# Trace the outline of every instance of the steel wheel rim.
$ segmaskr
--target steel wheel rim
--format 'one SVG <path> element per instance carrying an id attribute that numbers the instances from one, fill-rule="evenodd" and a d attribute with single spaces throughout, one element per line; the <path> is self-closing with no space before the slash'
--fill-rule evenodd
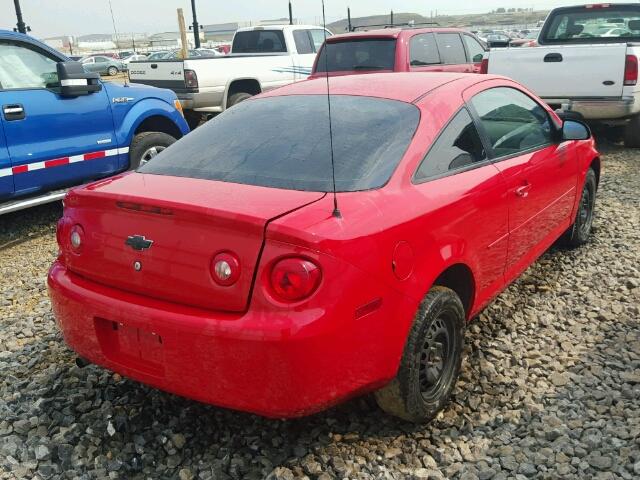
<path id="1" fill-rule="evenodd" d="M 584 190 L 582 196 L 579 209 L 579 220 L 580 230 L 583 235 L 588 234 L 591 229 L 593 218 L 593 203 L 594 197 L 590 189 L 587 185 Z"/>
<path id="2" fill-rule="evenodd" d="M 419 359 L 419 386 L 421 395 L 425 401 L 432 401 L 438 397 L 447 386 L 454 369 L 454 349 L 455 333 L 453 327 L 454 321 L 443 311 L 430 325 L 425 337 Z"/>
<path id="3" fill-rule="evenodd" d="M 109 75 L 113 76 L 117 74 L 118 72 L 118 70 L 114 67 L 110 67 L 108 70 Z"/>
<path id="4" fill-rule="evenodd" d="M 164 146 L 153 146 L 148 149 L 143 153 L 141 157 L 140 166 L 141 166 L 147 163 L 153 158 L 166 149 L 166 147 Z"/>

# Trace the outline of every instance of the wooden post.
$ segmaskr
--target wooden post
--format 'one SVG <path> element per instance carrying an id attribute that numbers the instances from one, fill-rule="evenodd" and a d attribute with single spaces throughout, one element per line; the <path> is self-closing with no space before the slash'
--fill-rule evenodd
<path id="1" fill-rule="evenodd" d="M 181 55 L 182 59 L 188 58 L 188 44 L 187 39 L 186 26 L 183 12 L 183 8 L 178 8 L 177 11 L 179 28 L 181 37 L 181 42 L 182 46 L 181 51 Z"/>

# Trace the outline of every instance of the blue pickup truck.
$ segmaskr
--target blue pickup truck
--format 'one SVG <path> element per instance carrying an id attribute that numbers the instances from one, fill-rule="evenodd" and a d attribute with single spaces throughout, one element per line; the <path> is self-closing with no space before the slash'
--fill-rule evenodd
<path id="1" fill-rule="evenodd" d="M 81 65 L 29 36 L 0 30 L 0 168 L 0 215 L 62 198 L 66 188 L 135 168 L 145 162 L 189 132 L 176 96 L 172 91 L 140 85 L 122 85 L 102 82 L 96 73 L 86 72 Z"/>

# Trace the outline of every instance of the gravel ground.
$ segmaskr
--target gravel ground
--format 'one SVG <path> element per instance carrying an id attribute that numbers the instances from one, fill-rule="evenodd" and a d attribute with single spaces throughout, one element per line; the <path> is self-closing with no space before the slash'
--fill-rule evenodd
<path id="1" fill-rule="evenodd" d="M 419 479 L 640 478 L 640 153 L 611 146 L 605 148 L 605 172 L 599 195 L 595 235 L 590 245 L 573 252 L 553 248 L 474 322 L 468 330 L 466 358 L 452 403 L 431 425 L 412 426 L 382 415 L 367 398 L 356 400 L 310 418 L 292 421 L 273 421 L 192 402 L 142 386 L 94 366 L 78 369 L 56 330 L 45 288 L 45 274 L 56 253 L 54 227 L 61 210 L 58 204 L 0 218 L 0 479 L 47 478 L 106 478 L 253 479 L 414 478 Z"/>

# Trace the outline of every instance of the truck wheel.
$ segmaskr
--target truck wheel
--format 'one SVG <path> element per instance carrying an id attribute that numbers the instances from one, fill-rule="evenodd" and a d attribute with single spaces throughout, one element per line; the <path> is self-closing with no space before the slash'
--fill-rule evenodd
<path id="1" fill-rule="evenodd" d="M 593 169 L 589 169 L 587 173 L 580 202 L 574 223 L 561 238 L 561 243 L 570 248 L 575 248 L 587 243 L 592 229 L 595 206 L 597 187 L 596 175 Z"/>
<path id="2" fill-rule="evenodd" d="M 630 148 L 640 148 L 640 115 L 636 115 L 632 117 L 626 126 L 625 130 L 624 143 L 625 147 Z"/>
<path id="3" fill-rule="evenodd" d="M 191 130 L 195 130 L 199 126 L 203 120 L 203 116 L 201 113 L 190 110 L 184 110 L 184 116 L 186 121 Z"/>
<path id="4" fill-rule="evenodd" d="M 160 132 L 143 132 L 136 135 L 133 140 L 130 147 L 130 170 L 135 170 L 149 161 L 158 154 L 177 141 L 170 135 Z"/>
<path id="5" fill-rule="evenodd" d="M 109 76 L 114 76 L 118 74 L 119 72 L 118 68 L 114 66 L 112 66 L 108 68 L 107 72 Z"/>
<path id="6" fill-rule="evenodd" d="M 397 375 L 388 385 L 375 393 L 376 402 L 385 412 L 411 422 L 425 422 L 434 418 L 447 402 L 453 389 L 461 367 L 465 327 L 465 311 L 461 301 L 457 294 L 448 288 L 436 286 L 431 289 L 420 304 L 410 331 Z"/>
<path id="7" fill-rule="evenodd" d="M 229 108 L 248 99 L 252 97 L 253 95 L 243 92 L 239 92 L 241 93 L 236 93 L 230 96 L 227 104 L 227 108 Z"/>

